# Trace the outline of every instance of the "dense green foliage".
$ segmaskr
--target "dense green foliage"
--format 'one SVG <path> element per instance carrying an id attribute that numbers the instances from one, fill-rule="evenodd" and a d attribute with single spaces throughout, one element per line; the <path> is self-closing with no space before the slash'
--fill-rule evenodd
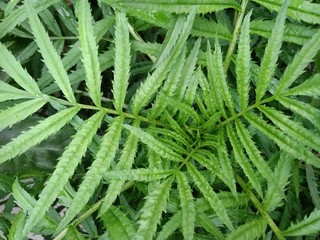
<path id="1" fill-rule="evenodd" d="M 4 209 L 0 216 L 0 228 L 4 237 L 14 240 L 26 239 L 30 232 L 41 235 L 47 239 L 140 239 L 316 239 L 320 231 L 320 198 L 318 185 L 320 169 L 320 29 L 320 5 L 319 1 L 237 0 L 101 0 L 97 2 L 85 0 L 70 1 L 54 0 L 13 0 L 0 2 L 0 121 L 0 197 Z M 20 213 L 11 212 L 18 206 Z"/>

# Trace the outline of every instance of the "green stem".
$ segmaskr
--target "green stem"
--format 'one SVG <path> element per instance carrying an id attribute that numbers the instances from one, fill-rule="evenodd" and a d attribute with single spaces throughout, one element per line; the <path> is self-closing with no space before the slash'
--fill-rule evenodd
<path id="1" fill-rule="evenodd" d="M 231 41 L 225 58 L 224 67 L 224 72 L 227 73 L 231 61 L 231 57 L 233 53 L 237 42 L 238 36 L 240 32 L 241 27 L 245 12 L 246 7 L 249 0 L 243 0 L 241 6 L 240 14 L 238 16 L 233 33 L 233 36 Z"/>
<path id="2" fill-rule="evenodd" d="M 281 231 L 277 226 L 269 215 L 265 210 L 262 205 L 254 194 L 248 187 L 244 180 L 237 174 L 235 175 L 237 181 L 242 188 L 248 195 L 250 199 L 255 206 L 258 210 L 262 216 L 267 222 L 270 227 L 275 234 L 278 239 L 281 240 L 285 240 L 284 236 L 282 235 Z"/>

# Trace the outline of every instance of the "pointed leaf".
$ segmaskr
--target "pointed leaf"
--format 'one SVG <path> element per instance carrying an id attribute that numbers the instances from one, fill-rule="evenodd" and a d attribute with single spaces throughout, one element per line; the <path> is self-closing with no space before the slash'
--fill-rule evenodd
<path id="1" fill-rule="evenodd" d="M 278 86 L 276 90 L 276 95 L 279 95 L 289 88 L 291 85 L 304 71 L 304 70 L 307 66 L 312 60 L 320 49 L 320 29 L 309 41 L 305 43 L 298 54 L 297 53 L 291 63 L 286 69 L 279 81 Z"/>
<path id="2" fill-rule="evenodd" d="M 79 213 L 89 200 L 93 194 L 96 188 L 99 184 L 104 174 L 110 166 L 111 162 L 113 161 L 117 150 L 120 138 L 122 128 L 121 127 L 123 120 L 121 117 L 117 117 L 111 124 L 108 129 L 107 133 L 103 136 L 101 145 L 99 150 L 94 161 L 87 172 L 74 197 L 70 206 L 65 214 L 65 216 L 60 223 L 58 227 L 59 231 L 64 227 Z"/>
<path id="3" fill-rule="evenodd" d="M 306 174 L 308 186 L 311 197 L 314 204 L 317 209 L 320 209 L 320 198 L 318 182 L 319 182 L 317 178 L 318 178 L 312 166 L 308 164 L 306 164 Z"/>
<path id="4" fill-rule="evenodd" d="M 127 9 L 134 8 L 138 8 L 143 9 L 149 11 L 154 11 L 154 10 L 167 12 L 180 13 L 188 13 L 192 10 L 194 6 L 197 6 L 197 13 L 206 13 L 215 11 L 219 11 L 226 8 L 234 8 L 239 10 L 241 8 L 236 1 L 232 0 L 186 0 L 182 1 L 176 0 L 124 0 L 120 2 L 112 0 L 103 0 L 110 4 L 114 4 L 115 6 Z"/>
<path id="5" fill-rule="evenodd" d="M 113 240 L 130 240 L 134 237 L 135 231 L 134 227 L 132 223 L 129 218 L 125 215 L 125 213 L 118 208 L 112 206 L 108 211 L 107 213 L 106 213 L 101 217 L 103 221 L 108 233 L 110 238 Z"/>
<path id="6" fill-rule="evenodd" d="M 0 67 L 9 75 L 23 88 L 28 92 L 34 95 L 38 96 L 42 94 L 38 86 L 26 70 L 24 70 L 20 64 L 15 58 L 11 52 L 0 42 Z"/>
<path id="7" fill-rule="evenodd" d="M 130 46 L 129 37 L 128 22 L 125 13 L 116 12 L 116 20 L 115 43 L 115 66 L 113 86 L 114 104 L 115 108 L 118 112 L 122 112 L 122 109 L 124 102 L 128 85 L 130 66 Z"/>
<path id="8" fill-rule="evenodd" d="M 320 232 L 320 211 L 319 209 L 315 209 L 310 215 L 303 220 L 298 223 L 291 226 L 286 230 L 282 233 L 286 236 L 301 236 L 305 235 L 316 234 Z"/>
<path id="9" fill-rule="evenodd" d="M 82 157 L 85 153 L 89 144 L 100 125 L 105 113 L 104 111 L 100 111 L 84 122 L 81 127 L 74 136 L 71 142 L 61 157 L 60 157 L 54 172 L 46 184 L 46 185 L 40 194 L 36 205 L 29 213 L 29 217 L 24 228 L 23 234 L 27 234 L 34 226 L 36 226 L 50 206 L 54 201 L 69 179 L 73 174 Z"/>
<path id="10" fill-rule="evenodd" d="M 24 98 L 33 98 L 35 97 L 31 94 L 25 91 L 14 87 L 8 84 L 3 81 L 0 81 L 0 102 L 4 102 L 8 100 L 12 100 Z"/>
<path id="11" fill-rule="evenodd" d="M 195 183 L 201 192 L 208 201 L 213 210 L 217 213 L 217 215 L 220 219 L 228 228 L 228 229 L 233 230 L 234 228 L 225 208 L 215 192 L 214 192 L 209 184 L 204 178 L 198 170 L 191 164 L 187 164 L 188 172 L 189 172 Z"/>
<path id="12" fill-rule="evenodd" d="M 250 11 L 246 16 L 243 21 L 239 38 L 238 51 L 236 68 L 237 84 L 237 89 L 239 96 L 241 109 L 244 110 L 247 108 L 249 99 L 250 81 L 250 64 L 251 60 L 250 43 L 250 19 L 252 11 Z"/>
<path id="13" fill-rule="evenodd" d="M 179 172 L 176 175 L 177 182 L 178 186 L 180 200 L 182 215 L 181 213 L 182 229 L 184 239 L 193 239 L 194 231 L 195 223 L 194 225 L 195 219 L 195 209 L 194 202 L 192 194 L 192 190 L 185 175 L 183 173 Z"/>
<path id="14" fill-rule="evenodd" d="M 285 25 L 286 13 L 287 8 L 289 4 L 289 0 L 285 0 L 277 17 L 275 23 L 272 33 L 268 41 L 263 58 L 262 58 L 256 91 L 256 102 L 260 101 L 264 95 L 271 81 L 275 71 L 277 64 L 277 60 L 279 56 L 282 43 Z"/>
<path id="15" fill-rule="evenodd" d="M 7 109 L 0 111 L 0 131 L 1 131 L 5 128 L 21 121 L 25 119 L 32 114 L 41 108 L 46 102 L 47 101 L 41 98 L 37 98 L 37 99 L 30 100 L 16 105 Z"/>
<path id="16" fill-rule="evenodd" d="M 65 70 L 60 57 L 51 42 L 49 37 L 40 21 L 40 20 L 35 11 L 30 4 L 29 1 L 26 1 L 26 6 L 31 28 L 33 32 L 36 41 L 39 47 L 42 56 L 46 65 L 56 82 L 57 83 L 67 99 L 74 104 L 76 102 L 70 83 L 66 70 Z"/>
<path id="17" fill-rule="evenodd" d="M 138 144 L 138 139 L 135 135 L 131 133 L 128 138 L 125 144 L 119 161 L 116 166 L 116 170 L 129 170 L 132 166 L 137 150 Z M 109 185 L 108 190 L 104 198 L 101 206 L 99 212 L 99 216 L 103 215 L 109 208 L 115 200 L 118 195 L 120 194 L 121 190 L 122 187 L 125 182 L 125 180 L 112 180 L 110 184 Z"/>
<path id="18" fill-rule="evenodd" d="M 86 77 L 85 79 L 89 94 L 95 105 L 99 107 L 101 106 L 101 94 L 100 90 L 101 86 L 100 66 L 98 58 L 98 49 L 93 25 L 93 21 L 90 8 L 90 3 L 86 0 L 79 0 L 76 11 L 78 19 L 78 28 L 80 45 L 81 45 L 82 60 L 84 67 Z"/>
<path id="19" fill-rule="evenodd" d="M 151 240 L 155 233 L 157 225 L 160 221 L 162 213 L 165 209 L 168 197 L 169 197 L 169 193 L 173 179 L 173 176 L 164 182 L 158 185 L 146 198 L 146 202 L 141 210 L 142 214 L 138 222 L 139 226 L 137 231 L 135 235 L 132 239 L 137 240 Z"/>
<path id="20" fill-rule="evenodd" d="M 21 154 L 25 152 L 25 151 L 41 142 L 48 137 L 58 131 L 73 118 L 75 114 L 79 111 L 79 107 L 74 107 L 59 112 L 49 117 L 42 121 L 37 125 L 33 127 L 29 130 L 20 134 L 17 138 L 15 138 L 10 142 L 0 148 L 0 164 Z"/>
<path id="21" fill-rule="evenodd" d="M 260 239 L 260 237 L 264 235 L 266 230 L 267 224 L 265 219 L 261 218 L 262 219 L 257 219 L 250 222 L 244 224 L 238 227 L 235 231 L 228 235 L 227 240 L 243 240 L 252 239 L 252 240 L 256 239 Z"/>
<path id="22" fill-rule="evenodd" d="M 122 180 L 141 181 L 153 181 L 162 179 L 167 177 L 168 176 L 173 174 L 174 172 L 175 171 L 171 170 L 151 169 L 133 169 L 129 170 L 119 170 L 109 171 L 104 174 L 104 178 L 107 180 Z"/>
<path id="23" fill-rule="evenodd" d="M 157 152 L 160 156 L 169 160 L 176 161 L 181 161 L 182 159 L 180 155 L 176 153 L 170 148 L 162 143 L 146 132 L 137 127 L 133 127 L 129 125 L 124 125 L 124 127 L 139 138 L 142 142 L 146 144 L 152 149 Z"/>

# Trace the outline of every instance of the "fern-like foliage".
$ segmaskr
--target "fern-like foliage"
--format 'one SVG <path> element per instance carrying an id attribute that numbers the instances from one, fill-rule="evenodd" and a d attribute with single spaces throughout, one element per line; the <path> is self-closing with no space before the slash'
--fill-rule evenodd
<path id="1" fill-rule="evenodd" d="M 24 240 L 30 232 L 57 239 L 258 239 L 262 237 L 283 239 L 287 236 L 311 236 L 320 233 L 320 201 L 318 184 L 320 141 L 319 81 L 320 77 L 320 32 L 313 24 L 320 24 L 320 4 L 307 1 L 243 0 L 239 6 L 238 1 L 180 0 L 138 0 L 128 1 L 104 0 L 95 5 L 87 0 L 71 1 L 39 1 L 24 0 L 0 4 L 4 17 L 0 24 L 0 79 L 0 132 L 0 193 L 4 192 L 21 210 L 20 214 L 10 215 L 6 206 L 4 218 L 0 217 L 0 224 L 7 226 L 9 239 Z M 23 50 L 14 43 L 12 36 L 29 40 Z M 44 159 L 41 150 L 58 152 Z M 74 132 L 62 142 L 58 135 L 64 135 Z M 59 206 L 66 208 L 63 216 L 59 215 Z M 14 176 L 6 176 L 9 168 L 15 172 Z M 33 115 L 42 116 L 36 123 Z M 55 141 L 55 147 L 50 146 L 50 141 Z M 277 12 L 270 14 L 266 8 Z"/>

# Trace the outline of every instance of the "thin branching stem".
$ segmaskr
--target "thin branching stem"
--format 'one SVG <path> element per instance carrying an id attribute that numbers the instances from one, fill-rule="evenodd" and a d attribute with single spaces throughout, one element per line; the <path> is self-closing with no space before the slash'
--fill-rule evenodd
<path id="1" fill-rule="evenodd" d="M 278 239 L 281 240 L 285 240 L 284 236 L 282 235 L 281 231 L 274 222 L 270 216 L 263 207 L 259 200 L 258 199 L 255 195 L 248 187 L 244 180 L 237 174 L 235 176 L 237 181 L 242 188 L 248 195 L 250 199 L 255 206 L 258 210 L 262 216 L 267 222 L 270 227 L 275 234 Z"/>
<path id="2" fill-rule="evenodd" d="M 235 28 L 233 32 L 233 36 L 231 41 L 225 58 L 224 67 L 224 72 L 227 73 L 231 60 L 232 55 L 234 51 L 237 41 L 240 31 L 245 12 L 246 7 L 248 3 L 248 0 L 243 0 L 241 6 L 240 14 L 238 14 L 238 17 L 236 21 Z"/>

